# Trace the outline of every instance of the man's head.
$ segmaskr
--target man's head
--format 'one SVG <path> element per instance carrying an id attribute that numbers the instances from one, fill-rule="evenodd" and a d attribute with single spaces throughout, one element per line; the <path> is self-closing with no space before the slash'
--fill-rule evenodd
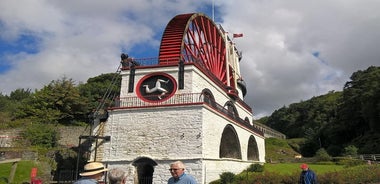
<path id="1" fill-rule="evenodd" d="M 92 178 L 97 180 L 101 179 L 104 174 L 104 172 L 108 170 L 102 163 L 98 162 L 90 162 L 84 166 L 84 171 L 79 175 L 82 176 Z"/>
<path id="2" fill-rule="evenodd" d="M 300 165 L 300 168 L 304 171 L 308 170 L 308 165 L 304 163 Z"/>
<path id="3" fill-rule="evenodd" d="M 125 184 L 126 182 L 126 175 L 124 171 L 122 169 L 118 168 L 114 168 L 108 171 L 108 173 L 109 183 L 112 184 Z"/>
<path id="4" fill-rule="evenodd" d="M 185 169 L 185 165 L 180 161 L 175 161 L 177 162 L 174 162 L 170 164 L 170 168 L 169 170 L 172 176 L 177 179 L 178 178 L 183 174 Z"/>

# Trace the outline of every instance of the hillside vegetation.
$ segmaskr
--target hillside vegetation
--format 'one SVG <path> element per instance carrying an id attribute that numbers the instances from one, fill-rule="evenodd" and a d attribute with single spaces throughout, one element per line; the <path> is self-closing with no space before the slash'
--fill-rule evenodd
<path id="1" fill-rule="evenodd" d="M 258 121 L 285 134 L 289 138 L 304 138 L 305 142 L 298 149 L 301 154 L 309 157 L 314 156 L 318 149 L 324 148 L 331 156 L 339 156 L 345 154 L 345 149 L 352 147 L 356 147 L 359 153 L 380 153 L 380 123 L 380 67 L 373 67 L 373 66 L 363 71 L 358 71 L 352 74 L 351 81 L 346 82 L 342 92 L 336 92 L 332 91 L 327 94 L 311 98 L 309 100 L 291 104 L 283 107 L 273 112 L 270 117 L 264 117 Z"/>

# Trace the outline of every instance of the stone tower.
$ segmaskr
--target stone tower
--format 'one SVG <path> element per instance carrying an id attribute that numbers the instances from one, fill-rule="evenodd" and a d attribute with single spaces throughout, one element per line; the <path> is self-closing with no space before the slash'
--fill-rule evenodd
<path id="1" fill-rule="evenodd" d="M 175 16 L 167 25 L 161 43 L 159 57 L 155 59 L 134 59 L 122 54 L 122 63 L 121 74 L 122 78 L 120 96 L 117 100 L 116 106 L 108 109 L 109 116 L 106 121 L 94 124 L 93 135 L 110 136 L 110 141 L 99 143 L 94 149 L 98 153 L 92 155 L 92 159 L 105 163 L 110 167 L 122 167 L 128 172 L 128 181 L 132 183 L 166 183 L 171 176 L 168 170 L 171 162 L 178 160 L 183 161 L 187 167 L 186 172 L 195 177 L 198 183 L 208 183 L 219 178 L 220 174 L 224 172 L 238 173 L 255 163 L 265 163 L 265 148 L 263 132 L 254 128 L 252 110 L 244 101 L 247 90 L 240 72 L 239 64 L 241 56 L 233 42 L 225 31 L 202 13 L 189 13 Z"/>

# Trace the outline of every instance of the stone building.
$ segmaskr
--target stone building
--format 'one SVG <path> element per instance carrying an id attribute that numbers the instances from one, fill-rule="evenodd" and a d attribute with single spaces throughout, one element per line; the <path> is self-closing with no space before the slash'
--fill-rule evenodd
<path id="1" fill-rule="evenodd" d="M 242 58 L 233 41 L 223 29 L 203 14 L 199 13 L 177 15 L 169 22 L 163 36 L 158 59 L 133 59 L 123 54 L 120 74 L 122 78 L 120 96 L 117 100 L 115 107 L 108 109 L 109 118 L 104 121 L 95 122 L 92 134 L 98 136 L 110 136 L 109 141 L 99 141 L 92 149 L 91 160 L 96 160 L 105 163 L 110 167 L 123 167 L 129 175 L 128 182 L 133 183 L 166 183 L 171 176 L 168 170 L 171 162 L 179 160 L 183 161 L 187 167 L 187 173 L 193 175 L 199 183 L 208 183 L 219 178 L 220 174 L 224 172 L 239 173 L 252 164 L 265 162 L 265 153 L 264 134 L 253 125 L 252 109 L 244 101 L 247 90 L 240 72 L 239 63 Z"/>

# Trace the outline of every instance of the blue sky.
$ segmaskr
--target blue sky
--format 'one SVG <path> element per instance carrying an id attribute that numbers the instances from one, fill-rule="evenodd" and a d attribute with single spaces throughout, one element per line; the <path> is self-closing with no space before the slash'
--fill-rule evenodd
<path id="1" fill-rule="evenodd" d="M 38 45 L 40 41 L 39 38 L 32 35 L 18 35 L 20 36 L 16 39 L 12 40 L 8 40 L 1 38 L 0 41 L 0 57 L 1 61 L 0 66 L 0 74 L 2 73 L 6 73 L 7 71 L 12 70 L 12 62 L 7 60 L 6 56 L 11 55 L 19 54 L 20 53 L 33 54 L 37 54 L 39 51 Z"/>
<path id="2" fill-rule="evenodd" d="M 253 108 L 255 117 L 268 115 L 278 108 L 335 90 L 342 90 L 344 83 L 348 81 L 351 74 L 358 70 L 364 70 L 370 66 L 379 66 L 380 20 L 380 0 L 352 0 L 338 1 L 322 0 L 314 1 L 294 0 L 290 1 L 270 0 L 244 0 L 234 1 L 214 0 L 215 8 L 215 21 L 221 24 L 228 33 L 244 33 L 243 37 L 234 40 L 238 49 L 243 52 L 243 58 L 240 64 L 242 74 L 248 86 L 248 94 L 244 100 Z M 177 14 L 193 12 L 202 12 L 212 17 L 211 0 L 190 1 L 186 0 L 141 0 L 137 1 L 123 0 L 104 1 L 100 0 L 85 0 L 81 1 L 71 0 L 62 1 L 58 0 L 45 1 L 33 0 L 1 0 L 0 8 L 0 93 L 7 94 L 19 88 L 40 89 L 51 81 L 65 76 L 84 83 L 89 77 L 116 71 L 120 61 L 120 53 L 124 52 L 135 58 L 157 57 L 162 34 L 167 23 Z"/>

